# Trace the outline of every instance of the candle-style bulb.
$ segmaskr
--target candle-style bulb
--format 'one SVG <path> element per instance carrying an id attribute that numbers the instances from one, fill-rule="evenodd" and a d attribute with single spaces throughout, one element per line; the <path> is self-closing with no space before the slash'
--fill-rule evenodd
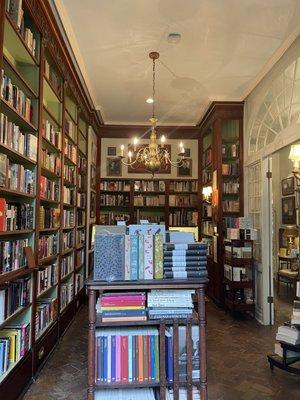
<path id="1" fill-rule="evenodd" d="M 122 143 L 120 147 L 121 151 L 121 157 L 125 156 L 124 155 L 124 151 L 125 147 Z"/>

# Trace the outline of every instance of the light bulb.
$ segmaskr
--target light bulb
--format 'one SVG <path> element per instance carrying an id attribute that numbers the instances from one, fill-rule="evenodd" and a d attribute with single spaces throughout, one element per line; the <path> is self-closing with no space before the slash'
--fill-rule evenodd
<path id="1" fill-rule="evenodd" d="M 131 158 L 132 158 L 132 151 L 128 151 L 128 157 Z"/>
<path id="2" fill-rule="evenodd" d="M 121 157 L 125 156 L 124 155 L 124 151 L 125 147 L 122 143 L 120 147 L 121 151 Z"/>
<path id="3" fill-rule="evenodd" d="M 136 137 L 133 138 L 134 151 L 136 151 L 138 142 L 138 138 Z"/>
<path id="4" fill-rule="evenodd" d="M 179 145 L 180 148 L 183 148 L 183 142 L 180 142 Z"/>
<path id="5" fill-rule="evenodd" d="M 150 97 L 146 99 L 146 102 L 149 104 L 155 103 L 154 102 L 153 98 Z"/>
<path id="6" fill-rule="evenodd" d="M 166 138 L 165 135 L 162 135 L 160 139 L 161 141 L 161 143 L 165 143 L 166 142 Z"/>

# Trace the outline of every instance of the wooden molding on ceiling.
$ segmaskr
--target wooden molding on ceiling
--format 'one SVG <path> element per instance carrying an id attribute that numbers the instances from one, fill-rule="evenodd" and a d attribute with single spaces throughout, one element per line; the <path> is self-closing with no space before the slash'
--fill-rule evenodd
<path id="1" fill-rule="evenodd" d="M 198 123 L 197 126 L 201 131 L 206 128 L 208 121 L 210 124 L 212 120 L 211 117 L 213 113 L 213 120 L 231 117 L 231 119 L 235 118 L 237 119 L 243 116 L 244 105 L 244 101 L 232 101 L 228 102 L 222 101 L 213 101 L 210 105 L 206 112 Z"/>
<path id="2" fill-rule="evenodd" d="M 142 125 L 102 125 L 99 130 L 98 135 L 102 138 L 132 138 L 133 136 L 137 136 L 140 138 L 150 138 L 150 126 Z M 156 130 L 157 130 L 158 135 L 162 134 L 166 135 L 168 139 L 179 139 L 183 138 L 188 139 L 198 139 L 200 130 L 198 126 L 158 126 Z"/>

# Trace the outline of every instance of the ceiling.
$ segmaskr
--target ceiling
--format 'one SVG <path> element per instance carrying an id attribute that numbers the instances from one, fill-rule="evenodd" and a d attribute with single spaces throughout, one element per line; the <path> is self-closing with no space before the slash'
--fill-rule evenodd
<path id="1" fill-rule="evenodd" d="M 300 0 L 294 0 L 84 0 L 53 0 L 96 109 L 99 109 L 106 124 L 146 124 L 151 113 L 151 106 L 144 101 L 151 95 L 152 85 L 152 66 L 147 54 L 153 50 L 160 51 L 160 61 L 157 65 L 157 73 L 156 106 L 160 125 L 196 125 L 212 100 L 230 101 L 243 100 L 261 76 L 274 57 L 298 31 L 300 24 Z M 179 32 L 182 36 L 179 44 L 168 44 L 167 37 L 170 32 Z"/>

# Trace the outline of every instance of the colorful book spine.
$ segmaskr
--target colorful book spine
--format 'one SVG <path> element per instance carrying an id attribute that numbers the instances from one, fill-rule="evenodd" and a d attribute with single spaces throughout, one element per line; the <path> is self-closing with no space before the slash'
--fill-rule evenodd
<path id="1" fill-rule="evenodd" d="M 154 236 L 154 278 L 157 279 L 163 279 L 163 239 L 164 241 L 163 235 L 158 234 Z"/>
<path id="2" fill-rule="evenodd" d="M 143 235 L 139 235 L 139 267 L 138 278 L 139 280 L 143 280 L 144 278 L 144 237 Z"/>
<path id="3" fill-rule="evenodd" d="M 153 275 L 154 271 L 153 266 L 153 257 L 154 253 L 153 244 L 153 235 L 148 235 L 147 233 L 144 237 L 144 278 L 145 280 L 149 280 L 153 279 Z"/>
<path id="4" fill-rule="evenodd" d="M 131 235 L 131 280 L 136 280 L 138 279 L 139 263 L 139 236 L 137 235 Z"/>
<path id="5" fill-rule="evenodd" d="M 130 280 L 131 278 L 131 246 L 130 239 L 131 239 L 130 235 L 125 235 L 125 280 Z"/>

